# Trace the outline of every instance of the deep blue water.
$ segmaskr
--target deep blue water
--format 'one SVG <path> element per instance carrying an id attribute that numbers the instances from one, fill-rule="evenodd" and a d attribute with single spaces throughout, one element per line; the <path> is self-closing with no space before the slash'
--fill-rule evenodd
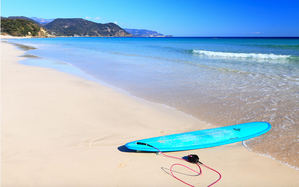
<path id="1" fill-rule="evenodd" d="M 90 79 L 99 80 L 128 91 L 132 94 L 152 101 L 162 103 L 176 108 L 204 120 L 221 126 L 252 121 L 269 121 L 273 126 L 273 130 L 266 135 L 249 142 L 250 146 L 256 150 L 269 154 L 286 162 L 293 163 L 299 159 L 299 144 L 295 144 L 299 137 L 299 106 L 298 102 L 299 90 L 299 38 L 279 38 L 48 38 L 25 39 L 11 40 L 13 42 L 25 44 L 37 47 L 37 49 L 27 52 L 43 58 L 22 61 L 26 64 L 50 67 Z M 275 140 L 276 144 L 270 143 Z"/>

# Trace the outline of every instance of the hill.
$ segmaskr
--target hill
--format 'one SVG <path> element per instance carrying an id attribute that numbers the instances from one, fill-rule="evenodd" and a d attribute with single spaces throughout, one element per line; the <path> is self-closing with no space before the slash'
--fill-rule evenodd
<path id="1" fill-rule="evenodd" d="M 123 29 L 117 25 L 113 23 L 109 23 L 105 24 L 97 23 L 80 18 L 59 18 L 43 26 L 52 34 L 58 36 L 96 36 L 113 37 L 117 37 L 132 36 Z"/>
<path id="2" fill-rule="evenodd" d="M 13 17 L 5 18 L 1 17 L 1 34 L 6 34 L 14 36 L 33 36 L 44 37 L 49 36 L 46 30 L 33 21 L 29 19 L 25 19 L 22 17 Z"/>
<path id="3" fill-rule="evenodd" d="M 155 31 L 143 29 L 123 29 L 117 25 L 113 23 L 102 24 L 90 21 L 80 18 L 66 18 L 48 19 L 33 17 L 30 18 L 22 16 L 11 16 L 9 17 L 0 19 L 18 20 L 19 21 L 12 21 L 8 24 L 9 21 L 3 21 L 4 25 L 2 28 L 2 32 L 16 36 L 49 36 L 48 32 L 53 36 L 92 36 L 115 37 L 126 37 L 130 36 L 137 37 L 172 37 L 169 35 L 164 35 Z M 20 20 L 25 20 L 30 22 L 21 21 Z M 40 30 L 36 32 L 39 28 Z"/>
<path id="4" fill-rule="evenodd" d="M 133 37 L 168 37 L 168 35 L 164 35 L 155 31 L 143 29 L 131 29 L 125 28 L 125 29 L 128 33 L 132 34 Z"/>

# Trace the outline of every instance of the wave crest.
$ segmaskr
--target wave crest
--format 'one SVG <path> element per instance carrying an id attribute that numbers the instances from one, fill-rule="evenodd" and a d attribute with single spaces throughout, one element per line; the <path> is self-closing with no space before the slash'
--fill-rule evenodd
<path id="1" fill-rule="evenodd" d="M 246 59 L 265 60 L 285 60 L 291 57 L 290 55 L 281 55 L 271 54 L 253 53 L 239 53 L 225 52 L 221 52 L 202 50 L 192 50 L 193 55 L 194 54 L 211 57 L 216 58 L 239 58 Z"/>

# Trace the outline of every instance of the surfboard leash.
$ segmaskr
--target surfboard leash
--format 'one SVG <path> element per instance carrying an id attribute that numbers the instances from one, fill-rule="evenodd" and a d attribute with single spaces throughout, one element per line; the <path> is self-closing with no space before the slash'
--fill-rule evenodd
<path id="1" fill-rule="evenodd" d="M 201 166 L 203 166 L 208 169 L 218 174 L 218 179 L 216 180 L 212 183 L 207 186 L 210 187 L 214 185 L 221 180 L 222 176 L 221 173 L 214 169 L 206 165 L 199 161 L 199 157 L 198 156 L 194 154 L 190 155 L 187 156 L 187 159 L 186 159 L 179 157 L 168 155 L 164 153 L 157 148 L 149 144 L 141 142 L 137 142 L 137 144 L 142 145 L 148 146 L 157 150 L 159 154 L 160 154 L 166 157 L 180 160 L 187 161 L 185 162 L 196 164 L 198 167 L 199 171 L 197 171 L 183 164 L 176 163 L 171 165 L 170 170 L 172 177 L 187 185 L 191 187 L 195 187 L 194 185 L 190 184 L 179 178 L 175 176 L 173 172 L 173 168 L 176 166 L 180 166 L 184 167 L 189 170 L 197 174 L 197 176 L 202 174 L 202 171 Z"/>

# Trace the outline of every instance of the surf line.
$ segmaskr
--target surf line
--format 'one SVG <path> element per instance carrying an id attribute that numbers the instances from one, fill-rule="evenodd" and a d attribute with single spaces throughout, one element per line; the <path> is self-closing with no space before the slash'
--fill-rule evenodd
<path id="1" fill-rule="evenodd" d="M 208 169 L 218 174 L 218 178 L 212 183 L 207 186 L 210 187 L 214 185 L 219 182 L 222 178 L 222 176 L 220 172 L 210 167 L 199 161 L 199 159 L 198 155 L 194 154 L 188 155 L 186 159 L 180 157 L 172 156 L 166 154 L 159 150 L 158 148 L 146 143 L 140 142 L 135 142 L 139 145 L 142 145 L 150 147 L 155 149 L 159 152 L 158 153 L 166 157 L 180 160 L 187 161 L 185 162 L 196 164 L 199 170 L 200 171 L 197 171 L 183 164 L 176 163 L 171 165 L 170 170 L 172 177 L 181 182 L 191 187 L 195 187 L 195 186 L 189 183 L 188 183 L 174 175 L 173 170 L 174 167 L 176 166 L 180 166 L 184 167 L 189 170 L 197 174 L 197 176 L 202 174 L 202 171 L 201 166 L 203 166 Z"/>

